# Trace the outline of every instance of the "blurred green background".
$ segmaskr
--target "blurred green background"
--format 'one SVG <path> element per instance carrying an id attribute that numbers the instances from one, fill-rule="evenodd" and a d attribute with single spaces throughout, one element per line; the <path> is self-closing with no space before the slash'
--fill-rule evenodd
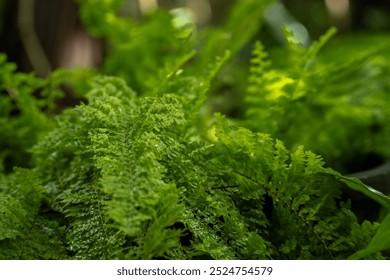
<path id="1" fill-rule="evenodd" d="M 44 76 L 53 69 L 59 67 L 71 67 L 75 65 L 98 66 L 104 55 L 104 42 L 88 35 L 83 27 L 78 14 L 78 2 L 71 0 L 0 0 L 0 51 L 7 54 L 9 60 L 17 63 L 19 70 L 28 72 L 35 69 L 39 76 Z M 338 36 L 346 36 L 358 33 L 379 33 L 390 32 L 390 1 L 377 0 L 373 1 L 357 0 L 285 0 L 275 2 L 266 10 L 265 19 L 265 24 L 258 36 L 264 45 L 271 46 L 283 44 L 282 26 L 286 25 L 295 31 L 303 42 L 307 44 L 325 32 L 331 26 L 335 26 L 339 29 Z M 144 14 L 158 7 L 169 9 L 180 7 L 186 7 L 199 27 L 221 24 L 236 0 L 125 0 L 121 12 L 125 15 L 140 20 Z"/>

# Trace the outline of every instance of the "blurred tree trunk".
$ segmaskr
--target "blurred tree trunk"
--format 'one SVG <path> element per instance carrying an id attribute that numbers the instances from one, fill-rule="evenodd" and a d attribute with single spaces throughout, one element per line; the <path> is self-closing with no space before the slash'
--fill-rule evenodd
<path id="1" fill-rule="evenodd" d="M 71 0 L 28 0 L 10 1 L 8 0 L 5 7 L 3 22 L 3 29 L 0 35 L 0 51 L 6 53 L 11 61 L 15 62 L 18 66 L 18 70 L 26 72 L 37 70 L 33 65 L 31 56 L 35 54 L 39 56 L 36 49 L 30 50 L 31 45 L 26 44 L 27 39 L 22 36 L 36 36 L 39 42 L 39 46 L 52 69 L 63 67 L 64 45 L 68 48 L 72 43 L 76 44 L 78 39 L 83 44 L 87 44 L 91 46 L 90 53 L 85 53 L 86 56 L 91 55 L 93 59 L 89 66 L 95 66 L 100 62 L 102 50 L 102 45 L 100 41 L 92 38 L 86 33 L 79 19 L 77 4 Z M 24 15 L 32 15 L 32 26 L 29 26 L 30 23 L 23 18 L 19 18 Z M 43 77 L 42 71 L 36 71 Z M 27 11 L 22 9 L 34 9 Z M 26 3 L 32 4 L 27 6 Z M 26 28 L 23 32 L 23 27 Z"/>

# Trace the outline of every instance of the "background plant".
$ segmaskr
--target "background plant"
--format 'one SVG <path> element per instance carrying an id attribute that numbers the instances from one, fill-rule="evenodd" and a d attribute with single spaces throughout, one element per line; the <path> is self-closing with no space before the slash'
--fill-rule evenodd
<path id="1" fill-rule="evenodd" d="M 287 63 L 277 62 L 273 67 L 267 53 L 259 41 L 254 47 L 249 85 L 245 99 L 247 103 L 244 124 L 253 130 L 266 132 L 283 141 L 290 148 L 295 149 L 299 144 L 322 155 L 330 166 L 344 172 L 351 172 L 365 168 L 363 163 L 372 160 L 367 165 L 374 165 L 389 157 L 387 141 L 389 137 L 389 128 L 387 122 L 389 115 L 388 104 L 389 84 L 387 79 L 389 68 L 386 45 L 377 44 L 373 47 L 361 49 L 343 45 L 343 51 L 330 51 L 324 56 L 317 56 L 318 52 L 334 33 L 336 29 L 332 29 L 317 42 L 306 48 L 300 45 L 290 33 L 287 38 L 288 46 L 286 53 L 278 53 Z M 353 59 L 344 54 L 349 51 L 354 51 Z M 360 43 L 359 38 L 353 43 Z M 381 38 L 386 42 L 387 38 Z"/>
<path id="2" fill-rule="evenodd" d="M 116 15 L 121 1 L 106 1 L 100 6 L 93 0 L 81 2 L 83 20 L 93 33 L 106 39 L 109 47 L 106 60 L 99 72 L 58 70 L 45 79 L 15 72 L 15 66 L 2 60 L 1 69 L 3 86 L 1 121 L 7 129 L 1 131 L 5 135 L 12 132 L 17 146 L 29 160 L 4 145 L 5 158 L 15 158 L 15 164 L 5 164 L 0 179 L 0 259 L 307 259 L 386 258 L 378 252 L 388 248 L 388 239 L 383 236 L 388 227 L 388 217 L 382 222 L 359 221 L 351 209 L 351 202 L 342 197 L 342 185 L 358 190 L 388 210 L 390 206 L 390 199 L 360 182 L 325 167 L 322 158 L 300 146 L 298 135 L 284 140 L 283 114 L 268 116 L 276 125 L 265 122 L 260 126 L 254 126 L 258 114 L 265 114 L 259 104 L 270 102 L 270 113 L 281 112 L 286 105 L 299 118 L 294 101 L 301 102 L 300 109 L 313 114 L 311 92 L 317 90 L 321 81 L 310 81 L 324 71 L 326 78 L 332 78 L 332 67 L 322 64 L 315 72 L 310 66 L 320 57 L 316 54 L 329 37 L 330 33 L 306 50 L 293 42 L 293 36 L 288 34 L 291 72 L 274 77 L 261 44 L 255 45 L 247 99 L 252 101 L 244 107 L 248 114 L 240 120 L 212 114 L 216 93 L 227 84 L 241 83 L 238 87 L 228 87 L 233 92 L 247 81 L 226 80 L 228 76 L 238 77 L 235 57 L 241 48 L 256 32 L 259 26 L 245 29 L 242 19 L 252 15 L 260 19 L 267 1 L 239 1 L 223 27 L 198 32 L 190 21 L 179 25 L 180 15 L 159 11 L 140 24 Z M 83 102 L 79 106 L 62 110 L 56 106 L 62 93 L 59 89 L 65 81 L 70 84 Z M 356 64 L 344 64 L 342 69 L 355 71 Z M 230 43 L 230 49 L 224 50 L 222 42 Z M 255 132 L 237 125 L 244 125 L 260 132 Z M 378 58 L 370 53 L 365 59 Z M 336 75 L 344 72 L 336 67 Z M 33 136 L 26 141 L 26 135 Z"/>

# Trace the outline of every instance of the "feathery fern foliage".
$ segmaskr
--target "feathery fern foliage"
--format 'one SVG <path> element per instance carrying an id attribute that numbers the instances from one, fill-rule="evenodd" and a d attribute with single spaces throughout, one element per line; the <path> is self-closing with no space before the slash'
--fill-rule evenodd
<path id="1" fill-rule="evenodd" d="M 62 227 L 55 217 L 51 216 L 50 212 L 44 204 L 44 190 L 38 177 L 33 170 L 16 169 L 14 173 L 6 178 L 0 178 L 0 259 L 61 259 L 65 258 L 65 249 L 63 245 Z"/>
<path id="2" fill-rule="evenodd" d="M 377 251 L 388 248 L 379 242 L 388 225 L 379 223 L 359 222 L 350 208 L 350 203 L 341 197 L 340 185 L 345 184 L 366 194 L 389 209 L 390 197 L 376 193 L 359 181 L 350 179 L 333 170 L 324 168 L 321 157 L 301 147 L 294 129 L 290 128 L 299 118 L 298 112 L 307 117 L 313 111 L 310 106 L 322 98 L 312 95 L 321 81 L 311 81 L 318 73 L 313 69 L 317 52 L 332 32 L 306 51 L 291 43 L 292 61 L 298 61 L 298 55 L 306 54 L 289 76 L 272 70 L 267 55 L 259 43 L 255 45 L 248 95 L 248 119 L 243 123 L 257 132 L 233 125 L 231 121 L 219 114 L 213 119 L 206 117 L 204 105 L 213 80 L 222 67 L 255 30 L 246 31 L 230 51 L 219 52 L 215 40 L 206 48 L 208 55 L 198 60 L 190 42 L 184 43 L 167 12 L 159 12 L 141 24 L 116 16 L 121 1 L 114 0 L 104 1 L 89 0 L 82 2 L 82 16 L 95 34 L 106 36 L 112 48 L 103 70 L 122 77 L 95 75 L 89 85 L 80 82 L 80 75 L 71 79 L 82 90 L 87 102 L 65 110 L 53 121 L 53 113 L 44 111 L 53 102 L 58 86 L 70 73 L 60 70 L 44 80 L 15 73 L 11 66 L 2 62 L 0 73 L 5 85 L 6 97 L 1 96 L 1 125 L 11 131 L 33 130 L 31 142 L 19 146 L 31 153 L 30 169 L 16 168 L 8 174 L 0 173 L 0 259 L 344 259 L 352 256 L 373 259 L 385 258 Z M 264 6 L 253 6 L 256 1 L 246 0 L 240 2 L 227 24 L 236 39 L 244 28 L 239 22 L 242 13 L 254 12 L 259 18 Z M 22 128 L 12 123 L 12 97 L 15 87 L 21 93 L 18 119 L 28 111 L 32 126 L 24 119 Z M 294 122 L 281 122 L 289 112 L 283 106 L 290 107 Z M 284 136 L 283 131 L 292 137 L 292 142 L 277 140 L 273 136 Z M 35 88 L 44 92 L 42 100 L 31 97 Z M 6 84 L 17 81 L 13 87 Z M 9 119 L 13 128 L 7 127 Z"/>
<path id="3" fill-rule="evenodd" d="M 389 83 L 387 77 L 389 72 L 388 65 L 385 61 L 388 48 L 385 43 L 368 49 L 355 51 L 353 56 L 338 56 L 338 60 L 326 59 L 332 53 L 322 56 L 317 56 L 318 52 L 335 33 L 333 28 L 307 49 L 294 40 L 292 35 L 287 32 L 287 54 L 281 55 L 288 63 L 279 64 L 277 56 L 272 59 L 277 62 L 275 67 L 271 65 L 271 60 L 261 43 L 257 42 L 254 47 L 249 84 L 246 95 L 246 115 L 242 124 L 252 130 L 269 133 L 274 137 L 281 140 L 290 149 L 296 149 L 298 145 L 303 145 L 307 148 L 323 156 L 329 165 L 343 172 L 352 172 L 345 167 L 350 164 L 359 157 L 364 157 L 368 155 L 380 155 L 385 158 L 390 156 L 386 140 L 389 136 L 389 127 L 386 121 L 389 117 L 388 95 Z"/>
<path id="4" fill-rule="evenodd" d="M 56 230 L 61 230 L 63 253 L 59 258 L 93 259 L 127 258 L 132 259 L 171 258 L 177 259 L 200 258 L 223 259 L 342 259 L 363 248 L 377 227 L 367 222 L 360 226 L 347 204 L 338 200 L 340 193 L 337 179 L 329 174 L 322 173 L 322 162 L 319 157 L 300 148 L 290 154 L 280 141 L 275 141 L 265 134 L 255 134 L 243 128 L 231 128 L 226 120 L 218 116 L 215 143 L 208 143 L 195 135 L 188 124 L 195 121 L 185 117 L 183 98 L 175 94 L 138 98 L 120 79 L 100 77 L 95 80 L 92 91 L 88 94 L 89 104 L 80 106 L 63 114 L 58 127 L 34 148 L 35 174 L 40 174 L 40 186 L 48 208 L 58 214 Z M 8 227 L 3 234 L 4 243 L 19 231 Z M 6 209 L 17 202 L 7 197 Z M 24 179 L 24 173 L 15 174 Z"/>
<path id="5" fill-rule="evenodd" d="M 66 83 L 72 86 L 79 97 L 83 97 L 84 91 L 88 89 L 82 80 L 91 76 L 93 72 L 81 69 L 71 70 L 60 69 L 53 72 L 50 76 L 45 79 L 38 78 L 32 73 L 28 74 L 24 73 L 16 72 L 16 65 L 6 61 L 7 57 L 3 54 L 0 54 L 0 163 L 0 172 L 4 172 L 8 173 L 12 172 L 13 166 L 26 167 L 31 167 L 30 156 L 28 150 L 40 140 L 42 139 L 44 135 L 55 127 L 55 123 L 52 118 L 59 109 L 56 102 L 64 96 L 64 92 L 60 90 L 59 86 Z"/>

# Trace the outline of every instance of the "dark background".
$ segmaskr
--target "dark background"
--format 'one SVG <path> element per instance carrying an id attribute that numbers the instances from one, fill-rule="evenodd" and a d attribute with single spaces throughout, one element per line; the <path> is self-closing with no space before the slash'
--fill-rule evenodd
<path id="1" fill-rule="evenodd" d="M 0 52 L 6 53 L 9 61 L 17 63 L 19 71 L 29 72 L 33 70 L 40 76 L 45 76 L 53 69 L 60 67 L 71 67 L 76 64 L 94 67 L 98 66 L 104 53 L 104 42 L 89 35 L 84 29 L 78 15 L 78 4 L 72 0 L 0 0 Z M 382 0 L 329 0 L 286 0 L 281 2 L 287 12 L 287 17 L 281 17 L 278 24 L 283 25 L 287 21 L 293 21 L 303 24 L 311 38 L 316 38 L 322 34 L 331 26 L 337 26 L 339 30 L 339 36 L 360 32 L 381 33 L 390 31 L 390 1 Z M 200 19 L 198 23 L 199 26 L 216 25 L 223 21 L 224 17 L 235 0 L 155 0 L 150 2 L 169 9 L 186 6 L 195 10 Z M 128 16 L 140 19 L 145 11 L 143 0 L 126 0 L 122 12 Z M 265 24 L 260 36 L 267 38 L 267 44 L 278 44 L 277 36 L 279 25 Z M 334 14 L 329 7 L 331 2 L 349 2 L 348 10 L 341 15 Z M 32 48 L 36 61 L 34 62 L 29 59 L 32 55 L 26 52 L 26 44 L 35 45 L 31 43 L 34 38 L 38 39 L 39 48 Z"/>

